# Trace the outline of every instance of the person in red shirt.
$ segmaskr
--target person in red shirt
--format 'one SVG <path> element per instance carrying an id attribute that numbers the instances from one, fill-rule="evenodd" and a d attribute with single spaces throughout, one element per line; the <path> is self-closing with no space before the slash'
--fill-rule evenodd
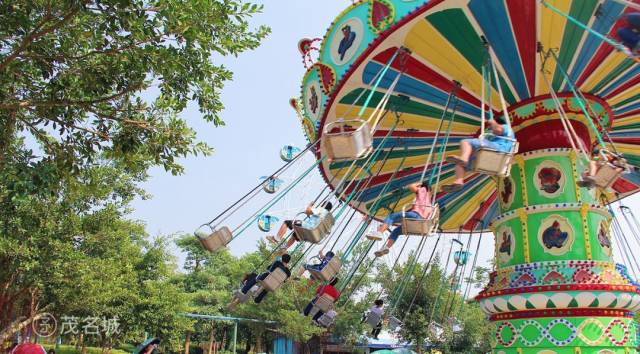
<path id="1" fill-rule="evenodd" d="M 312 301 L 306 306 L 303 312 L 304 316 L 308 316 L 317 300 L 323 295 L 327 295 L 333 298 L 335 302 L 340 296 L 340 293 L 335 287 L 338 281 L 338 277 L 332 279 L 332 281 L 328 284 L 319 286 L 316 290 L 316 295 Z M 319 311 L 314 315 L 313 320 L 315 321 L 325 313 L 323 311 Z"/>

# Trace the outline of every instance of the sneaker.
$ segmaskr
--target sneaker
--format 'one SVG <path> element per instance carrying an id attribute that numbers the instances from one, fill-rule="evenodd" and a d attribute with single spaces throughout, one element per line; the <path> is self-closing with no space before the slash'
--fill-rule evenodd
<path id="1" fill-rule="evenodd" d="M 377 231 L 371 233 L 366 235 L 366 237 L 368 240 L 375 241 L 380 241 L 383 239 L 383 235 L 381 232 Z"/>
<path id="2" fill-rule="evenodd" d="M 586 188 L 592 188 L 594 184 L 592 182 L 585 180 L 580 180 L 576 182 L 579 187 Z"/>
<path id="3" fill-rule="evenodd" d="M 377 257 L 380 257 L 388 254 L 390 250 L 389 249 L 388 247 L 385 247 L 375 252 L 374 251 L 374 255 Z"/>
<path id="4" fill-rule="evenodd" d="M 277 244 L 279 243 L 277 239 L 273 235 L 269 235 L 267 236 L 266 237 L 266 238 L 269 242 L 273 244 Z"/>

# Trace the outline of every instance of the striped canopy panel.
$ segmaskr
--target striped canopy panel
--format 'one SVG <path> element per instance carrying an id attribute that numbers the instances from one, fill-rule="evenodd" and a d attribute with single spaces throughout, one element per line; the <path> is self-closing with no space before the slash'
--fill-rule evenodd
<path id="1" fill-rule="evenodd" d="M 461 139 L 478 136 L 480 130 L 482 71 L 485 54 L 483 39 L 487 41 L 495 53 L 495 63 L 514 129 L 518 137 L 539 134 L 535 129 L 525 129 L 544 120 L 559 122 L 541 71 L 545 70 L 554 90 L 560 94 L 569 116 L 578 121 L 585 120 L 562 72 L 565 68 L 571 79 L 592 103 L 592 109 L 599 117 L 598 127 L 607 130 L 617 149 L 634 165 L 640 165 L 640 65 L 596 36 L 572 23 L 537 0 L 448 0 L 440 1 L 369 0 L 357 2 L 342 13 L 333 23 L 323 40 L 318 61 L 308 71 L 303 81 L 300 111 L 307 136 L 312 141 L 321 137 L 324 126 L 340 118 L 357 118 L 376 76 L 400 47 L 408 48 L 410 55 L 394 61 L 365 108 L 362 117 L 368 118 L 400 71 L 404 70 L 387 106 L 398 111 L 399 121 L 393 111 L 384 116 L 374 134 L 374 149 L 382 149 L 358 188 L 362 190 L 350 204 L 368 214 L 377 198 L 382 207 L 374 214 L 380 218 L 412 201 L 413 195 L 402 187 L 420 178 L 454 80 L 462 85 L 445 155 L 457 154 Z M 477 230 L 484 228 L 499 212 L 495 178 L 477 174 L 469 174 L 463 190 L 451 194 L 437 192 L 441 215 L 440 226 L 444 231 Z M 632 10 L 612 0 L 547 0 L 549 4 L 598 32 L 616 38 L 617 29 L 625 23 L 619 18 Z M 345 175 L 352 161 L 330 162 L 326 160 L 320 166 L 327 183 L 335 187 Z M 636 192 L 640 186 L 640 175 L 634 171 L 617 182 L 608 197 L 613 200 Z M 454 165 L 444 162 L 440 176 L 440 185 L 452 182 Z M 495 114 L 501 114 L 500 96 L 494 82 L 490 99 Z M 538 51 L 538 47 L 556 50 L 558 62 L 551 58 L 545 61 Z M 584 122 L 589 145 L 597 142 L 597 133 Z M 427 179 L 443 156 L 435 154 L 427 172 Z M 347 181 L 360 179 L 361 175 L 346 175 Z M 318 158 L 325 153 L 321 147 Z"/>

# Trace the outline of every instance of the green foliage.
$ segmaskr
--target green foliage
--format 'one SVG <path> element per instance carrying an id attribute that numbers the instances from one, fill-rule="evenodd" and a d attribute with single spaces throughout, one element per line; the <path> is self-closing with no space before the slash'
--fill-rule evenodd
<path id="1" fill-rule="evenodd" d="M 56 349 L 56 354 L 81 354 L 81 350 L 76 348 L 75 346 L 67 345 L 60 345 L 57 351 Z M 103 354 L 103 349 L 95 347 L 86 347 L 86 354 Z M 118 349 L 112 349 L 109 354 L 129 354 L 132 352 Z M 43 347 L 48 351 L 51 349 L 55 349 L 55 344 L 43 344 Z"/>
<path id="2" fill-rule="evenodd" d="M 175 275 L 175 265 L 167 250 L 167 242 L 161 238 L 149 243 L 143 224 L 125 219 L 130 201 L 143 193 L 136 185 L 144 179 L 144 175 L 133 175 L 114 165 L 104 164 L 81 170 L 78 175 L 72 176 L 57 173 L 56 161 L 48 159 L 35 159 L 30 151 L 22 148 L 22 141 L 17 140 L 10 147 L 11 153 L 0 171 L 0 227 L 0 263 L 3 270 L 0 274 L 0 337 L 10 336 L 15 329 L 10 329 L 15 320 L 22 321 L 42 312 L 48 312 L 61 319 L 65 316 L 117 319 L 120 333 L 98 336 L 85 336 L 84 344 L 110 347 L 123 341 L 140 342 L 146 332 L 163 336 L 167 347 L 178 345 L 181 335 L 177 333 L 191 324 L 176 312 L 186 307 L 187 298 L 180 285 L 172 282 Z"/>
<path id="3" fill-rule="evenodd" d="M 262 6 L 235 0 L 39 0 L 33 1 L 10 0 L 0 2 L 0 110 L 0 157 L 4 158 L 17 131 L 30 135 L 44 146 L 44 157 L 55 156 L 61 165 L 76 170 L 105 156 L 119 162 L 136 171 L 145 171 L 150 165 L 160 165 L 173 173 L 180 173 L 182 168 L 175 159 L 191 154 L 208 154 L 212 150 L 205 144 L 197 141 L 195 132 L 180 115 L 190 101 L 196 102 L 204 119 L 216 125 L 224 124 L 218 113 L 223 109 L 220 92 L 226 81 L 231 80 L 232 74 L 225 66 L 214 64 L 214 58 L 237 54 L 256 48 L 269 31 L 266 27 L 251 29 L 247 20 L 262 10 Z M 141 93 L 153 98 L 142 100 Z"/>

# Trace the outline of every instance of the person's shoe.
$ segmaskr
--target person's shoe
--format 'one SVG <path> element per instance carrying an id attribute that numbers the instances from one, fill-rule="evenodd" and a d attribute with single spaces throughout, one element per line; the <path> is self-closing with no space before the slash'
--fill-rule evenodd
<path id="1" fill-rule="evenodd" d="M 463 184 L 457 183 L 452 184 L 446 185 L 442 187 L 442 191 L 448 193 L 453 193 L 458 191 L 462 189 L 463 188 Z"/>
<path id="2" fill-rule="evenodd" d="M 269 242 L 273 244 L 277 244 L 279 243 L 277 239 L 273 235 L 269 235 L 267 236 L 266 237 L 266 238 Z"/>
<path id="3" fill-rule="evenodd" d="M 586 176 L 582 179 L 585 181 L 594 185 L 595 185 L 597 181 L 596 180 L 594 177 L 589 175 L 590 176 Z"/>
<path id="4" fill-rule="evenodd" d="M 368 240 L 375 241 L 380 241 L 383 239 L 383 235 L 381 232 L 377 231 L 365 235 Z"/>
<path id="5" fill-rule="evenodd" d="M 390 250 L 389 249 L 388 247 L 385 247 L 375 252 L 374 251 L 374 255 L 377 257 L 380 257 L 388 254 Z"/>
<path id="6" fill-rule="evenodd" d="M 576 182 L 579 187 L 587 188 L 591 188 L 595 185 L 591 182 L 586 180 L 580 180 Z"/>

